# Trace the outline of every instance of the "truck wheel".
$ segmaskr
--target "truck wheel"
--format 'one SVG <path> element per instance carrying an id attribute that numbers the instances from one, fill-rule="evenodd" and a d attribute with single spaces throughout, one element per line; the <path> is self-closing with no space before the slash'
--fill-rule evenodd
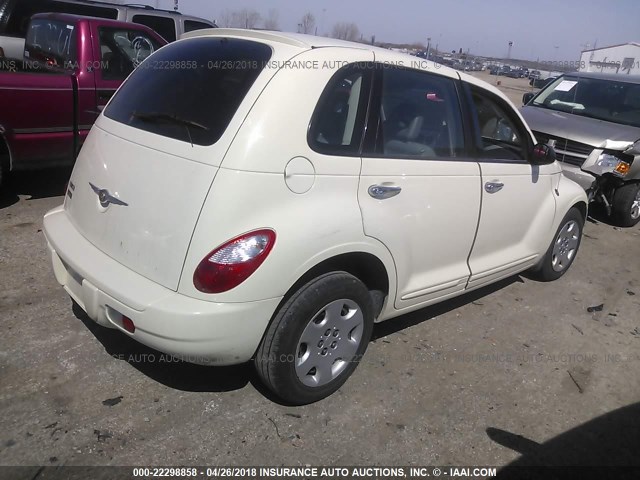
<path id="1" fill-rule="evenodd" d="M 612 212 L 611 218 L 615 224 L 622 227 L 630 227 L 636 225 L 640 220 L 640 183 L 628 183 L 616 189 L 613 197 Z"/>
<path id="2" fill-rule="evenodd" d="M 345 272 L 333 272 L 320 276 L 303 286 L 281 307 L 265 334 L 254 360 L 256 370 L 263 383 L 280 398 L 289 404 L 300 405 L 315 402 L 332 394 L 342 386 L 357 366 L 368 345 L 373 328 L 373 309 L 371 297 L 365 285 L 357 278 Z"/>
<path id="3" fill-rule="evenodd" d="M 581 242 L 584 220 L 579 210 L 575 208 L 571 208 L 562 221 L 554 237 L 554 240 L 541 260 L 531 271 L 531 276 L 537 280 L 544 281 L 552 281 L 557 279 L 566 273 L 575 259 Z"/>

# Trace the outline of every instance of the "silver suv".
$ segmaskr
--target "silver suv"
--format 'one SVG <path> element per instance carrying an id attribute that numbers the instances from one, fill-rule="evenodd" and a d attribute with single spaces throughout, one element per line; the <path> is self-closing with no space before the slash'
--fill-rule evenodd
<path id="1" fill-rule="evenodd" d="M 633 226 L 640 221 L 640 76 L 582 73 L 563 74 L 537 94 L 530 93 L 524 94 L 521 112 L 539 142 L 555 141 L 555 149 L 565 175 L 580 184 L 588 191 L 590 198 L 603 204 L 614 223 L 620 226 Z"/>
<path id="2" fill-rule="evenodd" d="M 183 15 L 176 11 L 156 9 L 150 6 L 138 5 L 126 5 L 88 0 L 0 0 L 0 34 L 24 39 L 30 17 L 36 13 L 55 12 L 104 18 L 141 24 L 150 27 L 169 42 L 174 41 L 184 33 L 196 30 L 217 27 L 213 22 L 197 17 Z"/>

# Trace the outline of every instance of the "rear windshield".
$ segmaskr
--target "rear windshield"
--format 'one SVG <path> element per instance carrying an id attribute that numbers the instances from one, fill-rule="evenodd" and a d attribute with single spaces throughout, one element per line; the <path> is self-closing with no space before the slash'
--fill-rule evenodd
<path id="1" fill-rule="evenodd" d="M 25 56 L 29 61 L 50 67 L 68 68 L 75 63 L 76 57 L 76 42 L 77 37 L 74 24 L 56 20 L 42 19 L 36 19 L 31 22 L 25 43 Z"/>
<path id="2" fill-rule="evenodd" d="M 143 62 L 126 81 L 105 110 L 105 115 L 114 120 L 159 135 L 202 146 L 212 145 L 220 139 L 240 104 L 271 56 L 271 48 L 263 44 L 245 40 L 209 37 L 191 39 L 168 45 Z"/>
<path id="3" fill-rule="evenodd" d="M 38 13 L 63 13 L 112 19 L 117 19 L 118 15 L 118 10 L 114 8 L 109 8 L 87 4 L 69 3 L 59 1 L 45 0 L 19 0 L 16 4 L 5 26 L 0 21 L 0 33 L 12 36 L 25 37 L 27 33 L 28 26 L 31 16 Z M 4 3 L 0 0 L 0 4 Z"/>

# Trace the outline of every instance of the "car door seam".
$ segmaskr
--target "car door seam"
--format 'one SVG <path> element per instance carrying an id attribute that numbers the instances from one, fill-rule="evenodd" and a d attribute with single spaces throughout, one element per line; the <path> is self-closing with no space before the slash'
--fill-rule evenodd
<path id="1" fill-rule="evenodd" d="M 468 289 L 473 273 L 470 263 L 470 259 L 473 253 L 476 242 L 478 235 L 481 219 L 483 207 L 483 201 L 484 197 L 483 190 L 483 177 L 482 166 L 480 162 L 476 162 L 478 166 L 479 172 L 479 177 L 480 201 L 476 228 L 472 244 L 469 253 L 467 257 L 467 266 L 469 270 L 469 276 L 466 284 L 464 290 Z"/>

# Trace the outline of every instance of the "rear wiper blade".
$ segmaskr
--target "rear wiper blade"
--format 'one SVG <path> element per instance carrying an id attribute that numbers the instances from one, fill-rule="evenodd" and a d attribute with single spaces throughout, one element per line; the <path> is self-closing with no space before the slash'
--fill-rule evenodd
<path id="1" fill-rule="evenodd" d="M 195 121 L 184 119 L 173 114 L 157 112 L 141 112 L 133 111 L 132 117 L 145 121 L 151 122 L 158 121 L 165 121 L 169 123 L 191 127 L 206 131 L 209 131 L 209 128 Z"/>
<path id="2" fill-rule="evenodd" d="M 184 126 L 192 148 L 194 146 L 190 128 L 191 127 L 206 131 L 210 130 L 209 128 L 201 124 L 191 120 L 183 119 L 173 114 L 168 113 L 150 112 L 140 112 L 134 111 L 131 116 L 145 122 L 165 122 L 177 125 Z"/>

